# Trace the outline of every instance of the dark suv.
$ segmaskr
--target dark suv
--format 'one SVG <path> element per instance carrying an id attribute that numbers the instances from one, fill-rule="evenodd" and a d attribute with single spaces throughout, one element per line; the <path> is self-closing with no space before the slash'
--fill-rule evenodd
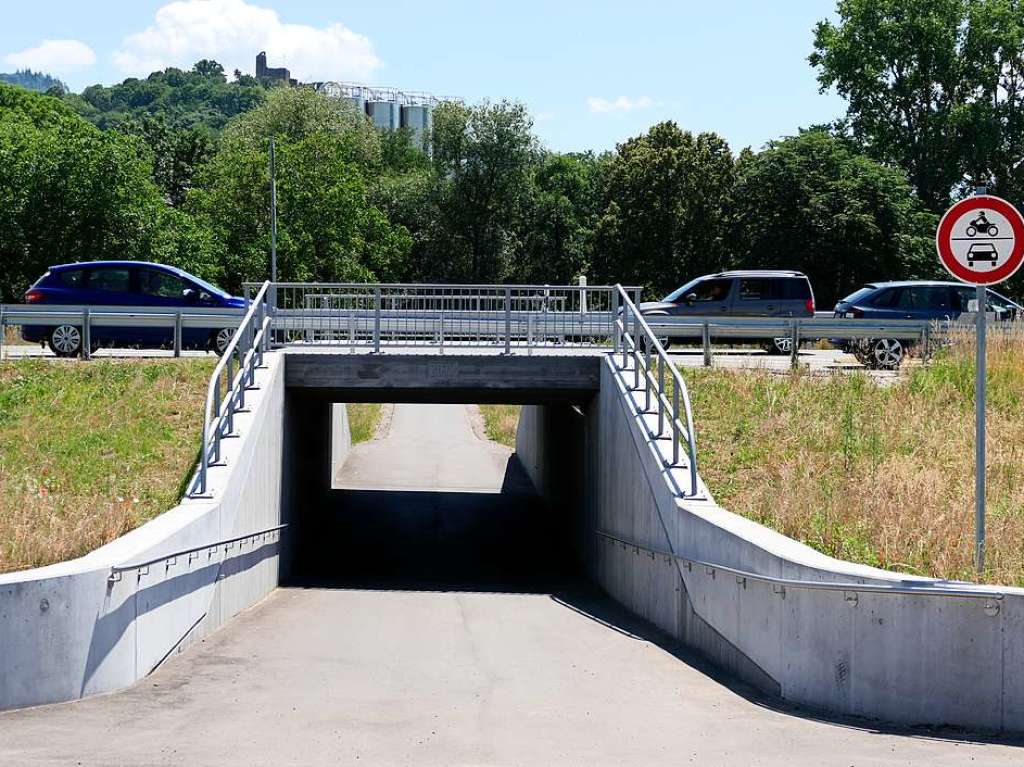
<path id="1" fill-rule="evenodd" d="M 25 303 L 100 306 L 211 307 L 230 309 L 245 309 L 246 302 L 184 271 L 163 264 L 129 261 L 97 261 L 52 266 L 25 292 Z M 90 329 L 91 346 L 122 346 L 146 348 L 166 347 L 173 343 L 174 331 L 169 325 L 111 326 L 98 325 Z M 57 356 L 78 356 L 82 350 L 82 334 L 79 325 L 68 324 L 55 326 L 25 326 L 22 330 L 23 339 L 32 342 L 47 343 Z M 221 354 L 235 332 L 234 326 L 216 329 L 185 327 L 182 331 L 182 345 L 187 348 L 211 349 Z"/>
<path id="2" fill-rule="evenodd" d="M 906 319 L 921 320 L 954 320 L 962 313 L 968 311 L 969 302 L 976 298 L 976 288 L 956 282 L 935 281 L 872 282 L 838 302 L 834 310 L 836 318 L 848 318 L 882 320 Z M 870 368 L 895 369 L 900 365 L 906 351 L 906 343 L 890 338 L 879 338 L 867 341 L 847 342 L 836 341 L 832 343 L 856 355 L 861 362 Z M 988 288 L 986 303 L 987 310 L 996 314 L 998 319 L 1014 319 L 1024 317 L 1024 309 L 1019 305 Z"/>
<path id="3" fill-rule="evenodd" d="M 815 312 L 814 296 L 809 280 L 803 273 L 794 271 L 752 270 L 748 271 L 732 271 L 703 276 L 689 282 L 667 296 L 662 301 L 642 303 L 639 308 L 645 316 L 795 317 L 813 317 Z M 790 337 L 764 339 L 765 350 L 773 354 L 788 354 L 791 350 Z"/>

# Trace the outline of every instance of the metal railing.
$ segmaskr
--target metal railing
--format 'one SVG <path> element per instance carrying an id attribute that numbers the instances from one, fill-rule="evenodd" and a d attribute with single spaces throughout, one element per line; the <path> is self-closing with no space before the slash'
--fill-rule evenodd
<path id="1" fill-rule="evenodd" d="M 92 355 L 92 331 L 97 328 L 138 328 L 167 329 L 166 339 L 178 357 L 185 344 L 185 331 L 189 329 L 212 331 L 236 328 L 245 313 L 243 309 L 191 307 L 105 306 L 39 304 L 16 305 L 0 305 L 0 350 L 4 342 L 3 328 L 8 326 L 33 327 L 55 327 L 67 324 L 79 329 L 81 335 L 81 354 L 86 360 Z"/>
<path id="2" fill-rule="evenodd" d="M 223 546 L 226 553 L 235 544 L 243 544 L 247 542 L 254 542 L 258 539 L 266 540 L 267 536 L 277 533 L 289 525 L 282 524 L 251 533 L 168 553 L 140 562 L 111 566 L 107 582 L 112 583 L 120 581 L 124 572 L 139 571 L 140 576 L 146 574 L 153 564 L 166 563 L 168 567 L 174 565 L 179 557 L 187 556 L 190 563 L 194 555 L 206 551 L 210 557 Z"/>
<path id="3" fill-rule="evenodd" d="M 300 343 L 366 349 L 379 353 L 388 347 L 459 347 L 496 348 L 510 354 L 514 349 L 550 346 L 606 347 L 613 333 L 616 287 L 577 285 L 432 285 L 332 283 L 274 283 L 270 289 L 274 320 L 273 342 L 276 346 Z M 638 300 L 640 288 L 630 288 Z M 246 283 L 247 295 L 256 287 Z"/>
<path id="4" fill-rule="evenodd" d="M 249 307 L 211 376 L 205 402 L 199 465 L 191 492 L 193 496 L 206 495 L 208 467 L 221 461 L 221 439 L 234 432 L 234 415 L 245 406 L 246 391 L 255 385 L 255 369 L 263 365 L 264 354 L 269 348 L 272 319 L 267 301 L 270 282 L 265 282 L 249 303 Z"/>
<path id="5" fill-rule="evenodd" d="M 595 530 L 596 535 L 612 542 L 656 555 L 667 557 L 691 567 L 703 567 L 712 577 L 717 570 L 734 576 L 740 584 L 748 580 L 772 585 L 776 592 L 784 594 L 786 588 L 823 591 L 837 591 L 849 594 L 864 593 L 896 595 L 950 597 L 999 601 L 1004 599 L 1005 595 L 1002 591 L 985 591 L 983 586 L 976 589 L 951 587 L 926 583 L 919 586 L 835 581 L 814 581 L 764 575 L 720 564 L 688 557 L 669 551 L 655 548 L 626 539 L 601 530 Z"/>
<path id="6" fill-rule="evenodd" d="M 689 493 L 683 493 L 684 497 L 697 497 L 700 493 L 697 466 L 697 450 L 691 402 L 686 384 L 680 373 L 670 361 L 662 344 L 624 288 L 617 286 L 616 299 L 621 305 L 615 307 L 615 325 L 613 339 L 613 358 L 617 363 L 621 354 L 620 371 L 625 375 L 633 371 L 633 391 L 643 391 L 644 401 L 642 409 L 636 408 L 639 415 L 651 412 L 652 403 L 656 405 L 657 419 L 657 431 L 652 435 L 656 439 L 666 438 L 666 425 L 672 444 L 670 468 L 680 466 L 680 443 L 686 439 L 690 484 Z M 671 385 L 666 386 L 666 375 Z"/>

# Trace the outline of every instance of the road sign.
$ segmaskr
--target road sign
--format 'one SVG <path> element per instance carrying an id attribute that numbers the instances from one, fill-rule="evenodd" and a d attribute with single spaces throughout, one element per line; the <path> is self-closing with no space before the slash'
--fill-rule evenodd
<path id="1" fill-rule="evenodd" d="M 976 195 L 953 205 L 941 219 L 936 236 L 936 246 L 941 262 L 956 279 L 973 285 L 994 285 L 1007 279 L 1019 269 L 1024 261 L 1024 219 L 1014 206 L 1000 198 L 989 195 Z"/>
<path id="2" fill-rule="evenodd" d="M 997 284 L 1011 277 L 1024 263 L 1024 219 L 1014 206 L 1003 199 L 986 194 L 982 186 L 976 195 L 956 203 L 942 217 L 936 233 L 936 246 L 941 263 L 957 280 L 977 286 L 975 411 L 976 441 L 975 472 L 975 565 L 979 578 L 984 577 L 985 559 L 986 427 L 985 423 L 986 381 L 986 337 L 987 325 L 986 310 L 987 286 Z"/>

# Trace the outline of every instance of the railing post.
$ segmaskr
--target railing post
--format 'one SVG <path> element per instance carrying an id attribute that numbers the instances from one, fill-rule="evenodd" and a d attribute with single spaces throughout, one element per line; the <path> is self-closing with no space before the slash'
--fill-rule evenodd
<path id="1" fill-rule="evenodd" d="M 792 321 L 791 330 L 791 361 L 790 359 L 791 368 L 796 369 L 799 364 L 798 360 L 800 331 L 800 319 L 796 319 Z"/>
<path id="2" fill-rule="evenodd" d="M 81 353 L 82 359 L 87 360 L 91 359 L 91 317 L 89 307 L 83 308 L 83 324 L 81 344 L 82 344 Z"/>
<path id="3" fill-rule="evenodd" d="M 710 327 L 709 322 L 705 320 L 702 325 L 703 366 L 711 368 L 712 364 L 711 338 Z"/>
<path id="4" fill-rule="evenodd" d="M 658 408 L 658 430 L 657 435 L 660 439 L 664 433 L 664 405 L 662 397 L 665 391 L 665 369 L 666 359 L 659 358 L 658 363 L 658 394 L 657 398 Z"/>
<path id="5" fill-rule="evenodd" d="M 651 366 L 651 348 L 654 342 L 653 339 L 648 339 L 645 345 L 645 381 L 644 385 L 645 391 L 645 404 L 644 413 L 650 412 L 651 394 L 652 386 L 650 380 L 647 376 L 649 375 Z"/>
<path id="6" fill-rule="evenodd" d="M 444 333 L 444 312 L 442 309 L 439 314 L 439 342 L 440 354 L 443 355 L 444 353 L 445 336 Z"/>
<path id="7" fill-rule="evenodd" d="M 374 293 L 375 308 L 374 309 L 374 329 L 373 333 L 374 353 L 380 353 L 381 331 L 381 303 L 382 299 L 381 290 L 378 286 Z"/>
<path id="8" fill-rule="evenodd" d="M 511 288 L 507 287 L 505 289 L 504 301 L 505 321 L 505 349 L 504 353 L 507 355 L 511 354 Z"/>
<path id="9" fill-rule="evenodd" d="M 640 323 L 640 316 L 638 306 L 633 313 L 633 339 L 635 344 L 633 352 L 634 358 L 634 391 L 640 388 L 640 365 L 641 351 L 640 346 L 641 342 Z"/>
<path id="10" fill-rule="evenodd" d="M 214 402 L 212 410 L 215 426 L 213 430 L 214 434 L 214 441 L 213 462 L 218 463 L 220 459 L 220 441 L 221 435 L 220 420 L 221 404 L 220 381 L 218 380 L 214 389 Z"/>
<path id="11" fill-rule="evenodd" d="M 533 313 L 531 311 L 528 315 L 527 351 L 528 355 L 532 355 L 532 352 L 534 344 L 534 330 L 535 318 Z"/>
<path id="12" fill-rule="evenodd" d="M 677 466 L 679 462 L 679 444 L 680 440 L 679 425 L 680 414 L 679 407 L 680 396 L 679 391 L 680 385 L 678 380 L 674 380 L 673 385 L 672 441 L 673 439 L 672 465 Z"/>
<path id="13" fill-rule="evenodd" d="M 180 309 L 175 312 L 173 336 L 173 347 L 174 349 L 173 356 L 177 358 L 181 356 L 182 346 L 182 313 Z"/>
<path id="14" fill-rule="evenodd" d="M 233 389 L 234 377 L 234 353 L 233 351 L 227 356 L 226 373 L 226 379 L 227 389 L 225 403 L 227 418 L 227 434 L 230 435 L 234 433 L 233 423 L 234 407 L 234 393 Z"/>
<path id="15" fill-rule="evenodd" d="M 348 341 L 351 354 L 355 352 L 355 319 L 352 310 L 350 310 L 348 316 Z"/>
<path id="16" fill-rule="evenodd" d="M 619 329 L 619 318 L 620 304 L 619 289 L 616 287 L 612 289 L 612 311 L 611 315 L 613 344 L 613 353 L 618 351 L 621 340 Z"/>

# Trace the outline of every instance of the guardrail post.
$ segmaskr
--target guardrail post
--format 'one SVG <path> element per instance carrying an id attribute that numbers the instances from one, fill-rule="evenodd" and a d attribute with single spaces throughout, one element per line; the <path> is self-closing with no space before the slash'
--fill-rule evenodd
<path id="1" fill-rule="evenodd" d="M 511 288 L 506 287 L 504 297 L 505 327 L 505 349 L 504 353 L 507 355 L 511 354 Z"/>
<path id="2" fill-rule="evenodd" d="M 711 339 L 710 326 L 708 322 L 704 320 L 702 326 L 703 365 L 706 367 L 711 367 L 712 365 Z"/>
<path id="3" fill-rule="evenodd" d="M 382 299 L 381 290 L 378 286 L 374 293 L 375 308 L 374 309 L 374 329 L 373 333 L 374 353 L 380 353 L 381 331 L 381 303 Z"/>
<path id="4" fill-rule="evenodd" d="M 444 327 L 444 311 L 442 310 L 439 314 L 439 352 L 442 356 L 444 353 L 444 346 L 445 342 Z"/>
<path id="5" fill-rule="evenodd" d="M 800 319 L 795 319 L 791 325 L 791 361 L 790 359 L 791 368 L 796 369 L 799 365 L 798 357 L 799 353 L 800 327 Z"/>
<path id="6" fill-rule="evenodd" d="M 350 353 L 355 353 L 355 320 L 353 312 L 350 310 L 348 317 L 348 342 L 350 350 Z"/>
<path id="7" fill-rule="evenodd" d="M 528 313 L 528 318 L 527 351 L 528 355 L 532 355 L 532 353 L 534 342 L 534 330 L 535 318 L 533 313 Z"/>
<path id="8" fill-rule="evenodd" d="M 0 303 L 0 361 L 5 360 L 5 349 L 6 327 L 4 319 L 4 306 Z"/>
<path id="9" fill-rule="evenodd" d="M 181 356 L 182 346 L 182 312 L 178 309 L 175 313 L 173 336 L 173 356 L 177 358 Z"/>
<path id="10" fill-rule="evenodd" d="M 90 309 L 87 307 L 83 309 L 83 322 L 81 346 L 81 353 L 82 359 L 87 360 L 91 359 L 91 322 Z"/>

